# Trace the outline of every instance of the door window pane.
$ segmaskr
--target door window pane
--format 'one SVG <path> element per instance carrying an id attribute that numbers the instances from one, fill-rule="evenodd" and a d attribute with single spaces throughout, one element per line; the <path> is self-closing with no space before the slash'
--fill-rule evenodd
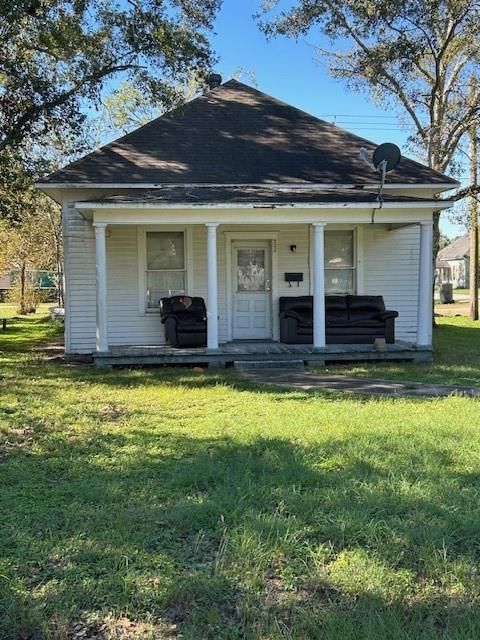
<path id="1" fill-rule="evenodd" d="M 184 242 L 184 236 L 183 232 L 147 232 L 147 270 L 158 270 L 181 269 L 185 269 Z"/>
<path id="2" fill-rule="evenodd" d="M 182 271 L 151 271 L 147 273 L 147 307 L 158 309 L 160 299 L 163 297 L 170 297 L 176 295 L 185 295 L 185 273 Z"/>
<path id="3" fill-rule="evenodd" d="M 265 291 L 265 249 L 237 249 L 237 283 L 238 291 Z"/>
<path id="4" fill-rule="evenodd" d="M 329 268 L 348 267 L 352 268 L 354 265 L 354 257 L 353 230 L 342 230 L 338 231 L 334 231 L 326 231 L 325 236 L 325 267 Z"/>

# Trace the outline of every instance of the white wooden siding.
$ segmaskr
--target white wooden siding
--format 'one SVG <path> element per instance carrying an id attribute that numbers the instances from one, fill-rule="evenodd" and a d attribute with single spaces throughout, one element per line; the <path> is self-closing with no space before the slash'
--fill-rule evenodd
<path id="1" fill-rule="evenodd" d="M 384 225 L 363 225 L 364 247 L 363 253 L 364 267 L 364 293 L 372 295 L 383 295 L 387 309 L 397 310 L 399 314 L 395 326 L 396 339 L 416 343 L 418 299 L 420 230 L 419 225 L 413 225 L 389 231 Z"/>
<path id="2" fill-rule="evenodd" d="M 95 261 L 95 239 L 93 225 L 88 222 L 74 209 L 67 204 L 62 207 L 65 262 L 65 337 L 67 353 L 91 353 L 95 348 L 96 322 L 96 284 Z"/>
<path id="3" fill-rule="evenodd" d="M 397 338 L 415 342 L 417 314 L 419 233 L 418 226 L 413 226 L 391 231 L 381 225 L 364 225 L 358 236 L 364 247 L 359 247 L 358 255 L 362 260 L 362 293 L 383 295 L 387 306 L 400 312 L 397 322 Z M 139 284 L 137 227 L 127 226 L 107 226 L 107 260 L 108 332 L 110 345 L 156 345 L 164 343 L 164 332 L 158 314 L 142 313 L 139 308 Z M 66 281 L 67 286 L 66 315 L 67 351 L 73 353 L 87 353 L 95 350 L 95 243 L 93 227 L 74 210 L 66 207 L 64 211 L 65 223 Z M 286 225 L 257 225 L 252 231 L 277 232 L 277 271 L 278 296 L 310 294 L 310 227 L 306 224 Z M 193 266 L 188 294 L 207 298 L 207 260 L 206 251 L 207 233 L 204 225 L 194 225 L 191 233 L 190 259 Z M 232 276 L 226 273 L 226 232 L 246 232 L 246 226 L 221 225 L 217 231 L 218 251 L 219 305 L 219 342 L 227 341 L 227 279 Z M 304 272 L 304 281 L 298 286 L 289 286 L 284 279 L 285 272 Z M 292 244 L 296 245 L 296 253 L 289 251 Z"/>

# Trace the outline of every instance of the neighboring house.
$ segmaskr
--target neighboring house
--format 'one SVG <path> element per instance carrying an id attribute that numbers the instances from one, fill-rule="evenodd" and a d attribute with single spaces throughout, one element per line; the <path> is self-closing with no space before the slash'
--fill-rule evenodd
<path id="1" fill-rule="evenodd" d="M 57 274 L 52 271 L 26 270 L 26 276 L 35 289 L 56 291 L 57 287 Z M 0 301 L 4 301 L 9 291 L 14 285 L 19 275 L 19 271 L 10 271 L 12 272 L 0 276 Z"/>
<path id="2" fill-rule="evenodd" d="M 5 300 L 8 293 L 11 287 L 11 278 L 10 274 L 3 274 L 5 275 L 0 275 L 0 302 L 3 302 Z"/>
<path id="3" fill-rule="evenodd" d="M 405 157 L 387 177 L 382 207 L 378 201 L 379 178 L 359 156 L 361 146 L 372 154 L 376 145 L 232 79 L 201 96 L 45 178 L 38 186 L 63 206 L 64 224 L 66 297 L 65 337 L 68 354 L 96 354 L 97 362 L 182 362 L 293 357 L 305 360 L 386 357 L 416 357 L 431 350 L 432 300 L 432 213 L 450 205 L 434 197 L 459 185 L 456 181 Z M 325 293 L 382 295 L 388 309 L 397 310 L 396 343 L 380 354 L 371 346 L 326 344 Z M 177 293 L 205 298 L 208 317 L 208 349 L 184 351 L 164 348 L 165 336 L 158 309 L 159 298 Z M 313 295 L 313 345 L 280 345 L 279 299 L 283 296 Z"/>
<path id="4" fill-rule="evenodd" d="M 469 288 L 470 251 L 469 244 L 470 241 L 468 233 L 455 240 L 438 252 L 436 264 L 437 274 L 437 284 L 452 283 L 453 288 Z"/>

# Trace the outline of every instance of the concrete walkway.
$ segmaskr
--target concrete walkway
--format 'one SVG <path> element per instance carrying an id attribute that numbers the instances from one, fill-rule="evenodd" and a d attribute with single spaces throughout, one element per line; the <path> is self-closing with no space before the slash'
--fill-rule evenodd
<path id="1" fill-rule="evenodd" d="M 259 368 L 246 370 L 242 372 L 245 377 L 253 381 L 264 384 L 269 384 L 286 388 L 312 391 L 313 390 L 324 390 L 338 392 L 350 395 L 371 396 L 378 395 L 396 397 L 421 397 L 432 398 L 453 396 L 480 397 L 480 387 L 465 387 L 450 385 L 414 383 L 403 383 L 394 381 L 352 377 L 337 375 L 325 375 L 300 369 Z"/>

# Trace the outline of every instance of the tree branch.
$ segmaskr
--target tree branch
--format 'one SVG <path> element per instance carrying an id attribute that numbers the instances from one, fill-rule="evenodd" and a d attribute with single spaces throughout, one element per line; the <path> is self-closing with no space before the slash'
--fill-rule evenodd
<path id="1" fill-rule="evenodd" d="M 480 185 L 470 184 L 472 185 L 459 189 L 453 196 L 448 199 L 452 201 L 456 202 L 470 196 L 475 196 L 480 193 Z"/>
<path id="2" fill-rule="evenodd" d="M 444 146 L 444 152 L 441 157 L 441 163 L 443 167 L 446 167 L 449 163 L 461 139 L 472 125 L 477 121 L 480 116 L 480 105 L 475 105 L 466 112 L 463 118 L 459 119 L 450 132 Z M 479 96 L 477 95 L 476 99 L 478 103 Z"/>
<path id="3" fill-rule="evenodd" d="M 53 99 L 40 105 L 37 105 L 27 110 L 15 123 L 6 134 L 4 138 L 0 143 L 0 152 L 4 150 L 17 139 L 18 135 L 28 123 L 38 116 L 64 104 L 83 87 L 94 81 L 98 81 L 109 75 L 141 67 L 136 64 L 125 64 L 120 65 L 105 67 L 97 73 L 84 77 L 81 81 L 76 83 L 71 89 L 57 96 Z"/>
<path id="4" fill-rule="evenodd" d="M 423 128 L 419 119 L 413 107 L 400 84 L 386 69 L 383 65 L 379 65 L 379 71 L 395 90 L 397 95 L 412 119 L 420 135 L 422 136 Z M 331 10 L 341 22 L 345 30 L 367 56 L 371 56 L 371 50 L 359 37 L 351 27 L 345 15 L 335 7 L 333 6 L 331 1 L 327 0 L 327 3 Z"/>

